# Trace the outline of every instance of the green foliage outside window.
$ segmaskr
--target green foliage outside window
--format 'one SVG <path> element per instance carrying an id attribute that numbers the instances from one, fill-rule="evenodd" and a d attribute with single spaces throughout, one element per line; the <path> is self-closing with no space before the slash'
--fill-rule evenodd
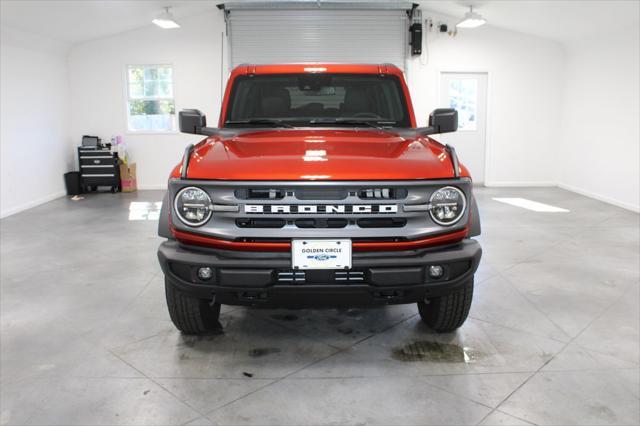
<path id="1" fill-rule="evenodd" d="M 129 129 L 134 131 L 143 130 L 173 130 L 175 126 L 175 106 L 173 95 L 172 67 L 168 65 L 137 65 L 127 67 L 128 101 L 128 113 Z"/>

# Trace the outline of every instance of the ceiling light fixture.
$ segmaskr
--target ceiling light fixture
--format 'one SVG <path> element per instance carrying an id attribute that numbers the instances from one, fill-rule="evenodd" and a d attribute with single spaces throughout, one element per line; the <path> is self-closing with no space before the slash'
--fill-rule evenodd
<path id="1" fill-rule="evenodd" d="M 486 20 L 480 14 L 473 12 L 473 6 L 470 6 L 470 10 L 466 13 L 462 21 L 455 25 L 458 28 L 475 28 L 485 24 Z"/>
<path id="2" fill-rule="evenodd" d="M 180 26 L 174 19 L 169 7 L 165 7 L 163 12 L 156 18 L 152 20 L 152 23 L 164 29 L 171 29 L 180 28 Z"/>

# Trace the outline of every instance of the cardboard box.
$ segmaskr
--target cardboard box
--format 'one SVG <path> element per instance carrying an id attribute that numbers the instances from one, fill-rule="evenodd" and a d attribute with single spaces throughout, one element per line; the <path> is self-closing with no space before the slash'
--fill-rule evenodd
<path id="1" fill-rule="evenodd" d="M 134 192 L 137 190 L 136 163 L 130 164 L 120 164 L 120 175 L 122 192 Z"/>

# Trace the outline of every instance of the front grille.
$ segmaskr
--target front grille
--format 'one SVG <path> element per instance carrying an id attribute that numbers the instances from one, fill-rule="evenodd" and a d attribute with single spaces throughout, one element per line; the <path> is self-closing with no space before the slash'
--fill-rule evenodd
<path id="1" fill-rule="evenodd" d="M 355 282 L 360 282 L 364 281 L 364 271 L 360 271 L 354 270 L 353 271 L 349 270 L 350 271 L 336 271 L 334 280 L 338 281 Z"/>
<path id="2" fill-rule="evenodd" d="M 296 189 L 294 193 L 296 198 L 300 200 L 320 200 L 324 201 L 329 200 L 342 200 L 346 199 L 349 194 L 349 190 L 342 188 L 300 188 Z"/>
<path id="3" fill-rule="evenodd" d="M 291 270 L 279 271 L 277 277 L 277 282 L 284 284 L 293 284 L 316 283 L 329 284 L 333 283 L 337 284 L 354 283 L 360 283 L 364 282 L 364 271 L 355 269 L 346 271 L 338 270 L 317 270 L 303 271 Z"/>
<path id="4" fill-rule="evenodd" d="M 429 200 L 435 190 L 444 186 L 456 186 L 465 192 L 467 200 L 471 200 L 469 180 L 442 180 L 429 181 L 369 181 L 321 182 L 317 181 L 265 182 L 248 181 L 197 183 L 206 189 L 214 206 L 224 206 L 228 208 L 216 210 L 209 221 L 196 231 L 200 234 L 227 240 L 264 242 L 273 241 L 289 242 L 293 239 L 326 239 L 347 238 L 354 242 L 415 240 L 446 231 L 456 231 L 463 228 L 469 222 L 466 214 L 455 226 L 445 228 L 433 222 L 428 212 Z M 179 190 L 195 183 L 179 180 L 171 184 L 171 197 L 175 197 Z M 180 231 L 190 231 L 189 227 L 177 221 L 175 225 Z"/>
<path id="5" fill-rule="evenodd" d="M 235 197 L 242 200 L 276 200 L 285 198 L 286 193 L 283 189 L 263 188 L 248 188 L 246 189 L 239 189 L 235 191 Z"/>
<path id="6" fill-rule="evenodd" d="M 403 218 L 365 218 L 357 220 L 357 225 L 362 228 L 398 228 L 403 227 L 407 224 L 407 220 Z"/>
<path id="7" fill-rule="evenodd" d="M 408 191 L 403 188 L 367 188 L 365 189 L 361 189 L 358 193 L 358 197 L 362 199 L 402 199 L 407 197 Z"/>
<path id="8" fill-rule="evenodd" d="M 345 228 L 348 224 L 348 219 L 335 218 L 337 219 L 298 219 L 294 222 L 296 227 L 301 228 Z"/>
<path id="9" fill-rule="evenodd" d="M 242 218 L 236 220 L 236 225 L 241 228 L 281 228 L 286 225 L 286 221 L 283 219 L 279 219 L 257 218 L 258 219 L 250 218 Z"/>
<path id="10" fill-rule="evenodd" d="M 249 188 L 239 189 L 235 191 L 236 198 L 244 200 L 279 200 L 284 198 L 288 195 L 292 195 L 299 200 L 315 200 L 319 201 L 336 200 L 343 200 L 350 196 L 356 196 L 360 199 L 367 200 L 380 200 L 403 199 L 407 197 L 408 193 L 407 189 L 403 188 L 391 188 L 380 187 L 376 188 L 363 188 L 356 191 L 351 191 L 346 188 L 298 188 L 293 191 L 288 191 L 281 188 Z"/>
<path id="11" fill-rule="evenodd" d="M 303 219 L 298 219 L 289 222 L 296 227 L 302 229 L 315 229 L 319 228 L 328 229 L 344 228 L 348 226 L 350 221 L 342 218 L 308 218 Z M 400 228 L 406 226 L 407 220 L 403 218 L 361 218 L 350 222 L 356 224 L 359 228 Z M 287 223 L 285 219 L 262 218 L 242 218 L 236 220 L 236 225 L 240 228 L 251 228 L 255 229 L 260 228 L 283 228 Z"/>
<path id="12" fill-rule="evenodd" d="M 377 204 L 370 203 L 370 204 L 361 203 L 357 204 L 320 204 L 315 202 L 307 204 L 289 204 L 285 203 L 279 204 L 271 203 L 273 204 L 246 203 L 243 214 L 252 215 L 289 215 L 287 216 L 296 215 L 306 216 L 315 215 L 354 215 L 377 214 L 398 214 L 398 205 L 393 203 Z"/>
<path id="13" fill-rule="evenodd" d="M 287 283 L 304 283 L 306 278 L 305 277 L 305 271 L 291 271 L 284 271 L 278 272 L 278 282 Z"/>

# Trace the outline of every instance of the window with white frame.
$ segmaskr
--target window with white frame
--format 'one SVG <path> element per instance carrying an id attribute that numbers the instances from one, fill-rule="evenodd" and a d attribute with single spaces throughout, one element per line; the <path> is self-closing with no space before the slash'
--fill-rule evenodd
<path id="1" fill-rule="evenodd" d="M 128 130 L 132 132 L 170 132 L 175 131 L 175 107 L 173 89 L 172 65 L 128 65 L 127 70 L 127 110 Z"/>

